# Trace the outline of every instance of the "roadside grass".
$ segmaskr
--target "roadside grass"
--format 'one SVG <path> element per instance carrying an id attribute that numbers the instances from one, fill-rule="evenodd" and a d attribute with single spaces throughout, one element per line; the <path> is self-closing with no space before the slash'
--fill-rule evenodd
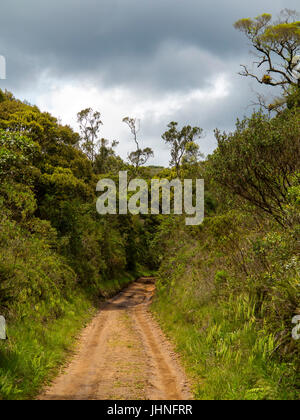
<path id="1" fill-rule="evenodd" d="M 92 306 L 89 300 L 82 294 L 75 294 L 70 301 L 66 301 L 64 307 L 64 315 L 60 318 L 49 323 L 45 324 L 33 322 L 29 319 L 8 326 L 8 341 L 0 343 L 0 398 L 9 400 L 33 398 L 36 395 L 43 384 L 54 376 L 72 350 L 79 331 L 92 317 L 95 313 L 96 309 Z"/>
<path id="2" fill-rule="evenodd" d="M 194 385 L 193 391 L 195 399 L 206 400 L 298 400 L 300 396 L 299 389 L 295 386 L 299 378 L 294 365 L 282 362 L 274 356 L 276 343 L 274 334 L 258 329 L 255 322 L 253 305 L 243 295 L 231 300 L 230 304 L 223 302 L 209 302 L 196 309 L 191 296 L 186 297 L 179 285 L 175 295 L 182 297 L 181 302 L 168 294 L 160 293 L 153 303 L 152 310 L 166 333 L 174 342 Z"/>
<path id="3" fill-rule="evenodd" d="M 36 322 L 28 316 L 21 321 L 8 323 L 8 340 L 0 342 L 0 400 L 17 400 L 32 399 L 37 396 L 42 388 L 49 383 L 58 374 L 59 370 L 72 355 L 77 338 L 80 332 L 97 312 L 97 305 L 84 293 L 76 289 L 68 300 L 61 301 L 60 304 L 63 309 L 63 315 L 51 321 Z M 112 296 L 137 278 L 140 273 L 130 274 L 126 273 L 122 277 L 106 282 L 101 291 L 102 295 L 108 297 Z M 48 308 L 44 308 L 46 315 Z"/>

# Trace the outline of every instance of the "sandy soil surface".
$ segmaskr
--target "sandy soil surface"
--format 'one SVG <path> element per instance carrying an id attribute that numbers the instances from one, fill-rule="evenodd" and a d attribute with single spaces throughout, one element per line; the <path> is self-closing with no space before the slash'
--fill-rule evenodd
<path id="1" fill-rule="evenodd" d="M 98 314 L 87 328 L 85 328 L 79 340 L 75 356 L 69 365 L 65 367 L 50 387 L 46 389 L 39 399 L 44 400 L 134 400 L 180 400 L 192 398 L 188 382 L 177 356 L 148 309 L 155 290 L 154 278 L 142 278 L 115 297 L 106 302 Z"/>

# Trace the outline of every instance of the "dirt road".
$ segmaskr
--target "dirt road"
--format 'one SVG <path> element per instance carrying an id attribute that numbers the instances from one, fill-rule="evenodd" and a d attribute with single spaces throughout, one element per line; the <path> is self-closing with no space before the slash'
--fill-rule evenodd
<path id="1" fill-rule="evenodd" d="M 186 377 L 170 344 L 166 339 L 158 325 L 149 312 L 148 308 L 155 290 L 154 280 L 150 278 L 142 278 L 105 304 L 93 321 L 83 332 L 78 344 L 78 348 L 75 356 L 71 362 L 49 388 L 38 398 L 44 400 L 70 399 L 75 400 L 87 399 L 92 400 L 136 400 L 143 399 L 174 400 L 191 399 L 191 395 Z"/>

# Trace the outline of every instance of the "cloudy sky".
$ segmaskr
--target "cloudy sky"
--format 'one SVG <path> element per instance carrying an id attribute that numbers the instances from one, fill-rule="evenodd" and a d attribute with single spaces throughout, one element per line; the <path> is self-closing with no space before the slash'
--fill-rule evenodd
<path id="1" fill-rule="evenodd" d="M 150 163 L 166 165 L 169 160 L 169 153 L 160 136 L 170 121 L 201 126 L 205 132 L 205 138 L 200 141 L 201 149 L 206 155 L 216 147 L 213 132 L 214 128 L 228 131 L 233 129 L 237 117 L 242 117 L 251 111 L 249 105 L 254 94 L 253 90 L 259 91 L 260 87 L 253 82 L 238 75 L 239 63 L 251 63 L 250 46 L 242 34 L 234 30 L 233 23 L 241 17 L 253 17 L 265 12 L 277 15 L 284 8 L 299 10 L 299 0 L 253 0 L 247 3 L 236 0 L 51 0 L 1 0 L 0 17 L 0 54 L 7 58 L 7 80 L 0 80 L 0 88 L 11 90 L 16 96 L 40 107 L 76 128 L 76 112 L 89 106 L 101 112 L 103 121 L 102 137 L 121 141 L 117 151 L 124 159 L 134 147 L 128 128 L 121 120 L 125 115 L 141 119 L 140 137 L 142 145 L 153 147 L 156 156 Z"/>

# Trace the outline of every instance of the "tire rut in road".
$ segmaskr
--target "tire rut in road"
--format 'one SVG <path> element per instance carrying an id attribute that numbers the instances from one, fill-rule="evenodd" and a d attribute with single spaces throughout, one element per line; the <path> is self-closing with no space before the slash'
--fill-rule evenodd
<path id="1" fill-rule="evenodd" d="M 115 400 L 162 399 L 178 400 L 191 398 L 188 381 L 172 348 L 148 310 L 148 306 L 154 293 L 155 287 L 153 280 L 149 278 L 144 278 L 131 285 L 127 289 L 108 301 L 91 323 L 83 332 L 78 344 L 76 356 L 47 390 L 38 398 L 48 400 L 66 399 L 71 400 Z"/>

